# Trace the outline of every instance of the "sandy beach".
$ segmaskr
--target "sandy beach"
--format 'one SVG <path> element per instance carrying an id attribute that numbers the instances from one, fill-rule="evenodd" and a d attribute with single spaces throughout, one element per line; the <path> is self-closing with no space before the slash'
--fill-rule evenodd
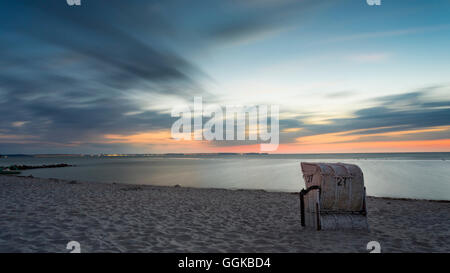
<path id="1" fill-rule="evenodd" d="M 371 231 L 316 231 L 300 227 L 298 195 L 292 193 L 270 192 L 259 190 L 240 190 L 206 189 L 95 183 L 9 176 L 0 176 L 0 252 L 70 252 L 66 248 L 67 243 L 74 240 L 80 243 L 82 252 L 368 252 L 365 247 L 369 241 L 380 241 L 382 252 L 450 252 L 450 203 L 420 200 L 405 200 L 368 197 L 368 219 Z"/>

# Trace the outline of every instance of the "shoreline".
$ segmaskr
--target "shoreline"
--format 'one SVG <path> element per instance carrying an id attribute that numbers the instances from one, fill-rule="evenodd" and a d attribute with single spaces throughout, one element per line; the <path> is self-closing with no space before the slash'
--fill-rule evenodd
<path id="1" fill-rule="evenodd" d="M 83 252 L 283 252 L 358 252 L 367 253 L 366 244 L 373 240 L 381 242 L 381 252 L 450 252 L 450 239 L 448 235 L 450 214 L 450 201 L 406 199 L 367 196 L 369 231 L 319 231 L 304 229 L 300 226 L 298 196 L 292 192 L 270 192 L 264 190 L 197 188 L 90 182 L 10 176 L 2 175 L 0 179 L 0 203 L 4 209 L 0 213 L 0 252 L 68 252 L 65 248 L 68 241 L 79 241 Z"/>
<path id="2" fill-rule="evenodd" d="M 145 186 L 153 187 L 174 188 L 181 187 L 179 188 L 193 189 L 216 190 L 242 191 L 258 191 L 279 193 L 294 194 L 300 194 L 296 191 L 270 190 L 262 189 L 233 188 L 225 188 L 203 187 L 196 187 L 184 186 L 180 184 L 170 185 L 161 185 L 139 184 L 132 183 L 112 182 L 88 181 L 70 180 L 55 178 L 44 178 L 36 176 L 14 175 L 15 177 L 26 178 L 35 178 L 53 181 L 73 181 L 87 183 L 110 184 L 119 185 L 130 186 L 140 186 L 147 187 Z M 450 198 L 449 200 L 441 199 L 427 199 L 415 198 L 395 197 L 381 196 L 367 195 L 367 197 L 381 199 L 391 200 L 414 201 L 436 202 L 441 203 L 450 203 Z M 7 174 L 3 176 L 8 176 Z M 0 173 L 0 177 L 2 176 Z"/>

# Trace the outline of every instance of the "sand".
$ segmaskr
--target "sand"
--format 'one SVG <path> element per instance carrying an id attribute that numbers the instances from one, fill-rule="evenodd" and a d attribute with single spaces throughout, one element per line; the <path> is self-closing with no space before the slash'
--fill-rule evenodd
<path id="1" fill-rule="evenodd" d="M 66 248 L 67 243 L 74 240 L 80 243 L 82 252 L 368 252 L 365 247 L 369 241 L 378 241 L 381 245 L 381 252 L 450 252 L 450 203 L 419 200 L 405 200 L 368 197 L 367 203 L 370 232 L 356 231 L 316 231 L 302 228 L 300 224 L 298 195 L 290 193 L 270 192 L 254 190 L 198 189 L 193 188 L 94 183 L 9 176 L 0 176 L 0 252 L 70 252 Z"/>

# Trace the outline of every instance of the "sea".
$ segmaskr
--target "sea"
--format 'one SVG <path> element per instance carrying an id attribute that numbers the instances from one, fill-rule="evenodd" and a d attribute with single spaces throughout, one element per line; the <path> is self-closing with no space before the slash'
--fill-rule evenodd
<path id="1" fill-rule="evenodd" d="M 297 192 L 304 187 L 304 183 L 300 166 L 300 162 L 335 162 L 356 164 L 363 170 L 367 194 L 372 196 L 439 200 L 450 200 L 450 153 L 360 153 L 356 154 L 182 154 L 148 155 L 14 155 L 0 157 L 0 166 L 8 166 L 16 164 L 35 165 L 66 163 L 73 167 L 57 168 L 35 169 L 23 171 L 20 175 L 48 178 L 52 178 L 93 182 L 139 184 L 169 186 L 180 185 L 184 187 L 237 189 L 256 189 L 270 191 Z"/>

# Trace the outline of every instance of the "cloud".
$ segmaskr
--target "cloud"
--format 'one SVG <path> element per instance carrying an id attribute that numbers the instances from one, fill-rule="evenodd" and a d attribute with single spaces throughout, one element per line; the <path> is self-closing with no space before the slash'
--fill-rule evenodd
<path id="1" fill-rule="evenodd" d="M 300 131 L 302 128 L 285 128 L 287 129 L 283 129 L 282 132 L 287 133 L 291 133 Z"/>
<path id="2" fill-rule="evenodd" d="M 287 0 L 281 1 L 193 1 L 146 1 L 132 0 L 84 1 L 81 7 L 69 7 L 64 0 L 37 1 L 33 0 L 19 0 L 2 7 L 0 19 L 0 49 L 2 53 L 0 79 L 0 150 L 5 151 L 26 151 L 41 148 L 51 151 L 102 151 L 116 152 L 126 151 L 125 145 L 137 140 L 145 144 L 158 132 L 168 130 L 174 121 L 167 110 L 171 108 L 170 101 L 192 101 L 193 95 L 201 95 L 211 102 L 220 103 L 220 97 L 210 97 L 201 83 L 209 76 L 189 59 L 192 47 L 199 53 L 214 44 L 230 44 L 250 40 L 298 26 L 311 10 L 333 2 L 308 0 L 302 1 Z M 367 130 L 380 133 L 402 130 L 418 130 L 449 125 L 450 101 L 428 98 L 429 92 L 447 87 L 435 86 L 409 93 L 377 98 L 370 102 L 376 106 L 355 111 L 351 118 L 329 119 L 322 125 L 305 124 L 303 117 L 280 120 L 281 142 L 293 143 L 297 137 L 343 132 L 353 135 L 367 134 Z M 338 41 L 391 36 L 448 29 L 448 26 L 360 34 L 337 38 Z M 374 62 L 386 60 L 388 53 L 370 53 L 352 56 L 352 60 L 360 62 Z M 345 98 L 352 95 L 354 91 L 343 91 L 330 94 L 329 98 Z M 110 137 L 108 143 L 101 143 L 105 135 Z M 289 113 L 292 118 L 297 113 Z M 440 131 L 437 135 L 446 136 Z"/>
<path id="3" fill-rule="evenodd" d="M 0 48 L 3 53 L 0 64 L 4 68 L 0 73 L 0 130 L 5 134 L 1 141 L 12 143 L 21 136 L 31 143 L 46 143 L 54 145 L 86 145 L 99 140 L 104 135 L 133 135 L 170 128 L 173 120 L 167 113 L 171 105 L 160 105 L 152 110 L 144 103 L 159 99 L 163 96 L 179 101 L 184 99 L 191 100 L 193 95 L 209 95 L 198 82 L 208 76 L 182 55 L 191 45 L 205 47 L 212 41 L 220 40 L 225 43 L 254 36 L 269 29 L 283 28 L 290 23 L 285 19 L 294 17 L 310 7 L 316 6 L 315 1 L 258 1 L 248 2 L 236 1 L 224 2 L 198 1 L 188 4 L 183 1 L 147 1 L 131 0 L 85 1 L 80 7 L 69 7 L 63 0 L 43 1 L 22 0 L 12 2 L 2 8 L 0 19 Z M 195 7 L 187 12 L 186 5 Z M 209 14 L 199 19 L 200 14 Z"/>
<path id="4" fill-rule="evenodd" d="M 431 86 L 417 91 L 395 95 L 385 96 L 372 99 L 372 104 L 379 104 L 375 106 L 361 109 L 354 112 L 350 118 L 328 119 L 326 124 L 322 125 L 312 124 L 303 124 L 303 129 L 296 136 L 298 138 L 308 137 L 308 139 L 319 138 L 323 136 L 328 136 L 327 140 L 335 137 L 335 141 L 350 141 L 363 140 L 363 136 L 370 140 L 379 139 L 389 140 L 400 136 L 406 139 L 436 139 L 437 137 L 443 139 L 450 138 L 450 100 L 446 101 L 432 101 L 426 97 L 431 97 L 433 91 L 440 89 L 448 89 L 450 86 Z M 294 143 L 296 140 L 295 136 L 291 136 L 286 141 Z"/>
<path id="5" fill-rule="evenodd" d="M 207 31 L 208 37 L 219 42 L 232 43 L 238 41 L 246 41 L 260 38 L 272 34 L 277 33 L 293 26 L 298 27 L 298 22 L 299 18 L 306 17 L 307 13 L 314 9 L 332 3 L 328 0 L 316 1 L 312 0 L 294 1 L 230 1 L 230 6 L 225 5 L 228 9 L 224 13 L 225 16 L 219 17 L 217 21 L 212 22 L 211 26 Z M 223 2 L 217 6 L 224 7 Z"/>
<path id="6" fill-rule="evenodd" d="M 69 145 L 73 143 L 88 143 L 99 138 L 103 134 L 133 133 L 170 127 L 172 120 L 168 114 L 142 108 L 142 102 L 128 95 L 136 89 L 151 97 L 158 94 L 169 96 L 191 97 L 192 91 L 204 93 L 197 79 L 204 74 L 187 60 L 169 49 L 163 41 L 177 36 L 176 32 L 158 9 L 152 8 L 152 2 L 134 1 L 86 1 L 81 7 L 71 8 L 63 1 L 23 1 L 27 4 L 13 2 L 3 9 L 0 21 L 0 30 L 5 34 L 0 37 L 4 55 L 0 62 L 4 68 L 0 73 L 0 130 L 6 134 L 0 141 L 10 143 L 28 136 L 27 141 L 34 143 L 51 143 L 55 145 Z M 132 116 L 126 113 L 139 113 Z"/>
<path id="7" fill-rule="evenodd" d="M 328 93 L 324 95 L 328 98 L 345 98 L 354 95 L 356 92 L 348 90 L 343 90 L 345 91 L 341 91 L 329 93 Z"/>
<path id="8" fill-rule="evenodd" d="M 377 63 L 385 61 L 389 59 L 390 55 L 391 54 L 385 53 L 367 53 L 365 54 L 357 54 L 349 56 L 349 60 L 360 63 Z"/>
<path id="9" fill-rule="evenodd" d="M 323 41 L 323 43 L 332 43 L 353 41 L 369 39 L 373 39 L 390 37 L 394 37 L 406 35 L 410 35 L 422 33 L 441 31 L 450 29 L 450 24 L 445 24 L 443 25 L 437 25 L 422 27 L 414 27 L 401 29 L 381 31 L 367 32 L 332 37 Z"/>
<path id="10" fill-rule="evenodd" d="M 17 122 L 13 122 L 10 124 L 14 127 L 21 127 L 25 125 L 25 124 L 29 122 L 27 121 L 15 121 Z"/>

